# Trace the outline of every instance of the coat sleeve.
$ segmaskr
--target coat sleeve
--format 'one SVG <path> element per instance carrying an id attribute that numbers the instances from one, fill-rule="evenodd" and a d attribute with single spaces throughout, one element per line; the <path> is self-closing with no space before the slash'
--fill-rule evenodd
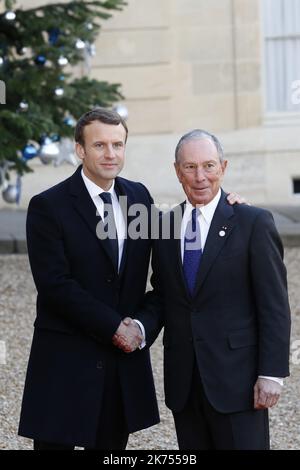
<path id="1" fill-rule="evenodd" d="M 256 218 L 253 228 L 250 244 L 250 252 L 251 274 L 256 306 L 258 314 L 259 349 L 258 374 L 267 376 L 284 377 L 289 375 L 289 351 L 290 329 L 290 312 L 287 287 L 287 275 L 285 266 L 283 262 L 283 246 L 273 220 L 273 216 L 268 211 L 262 211 Z"/>
<path id="2" fill-rule="evenodd" d="M 72 326 L 83 333 L 90 335 L 100 341 L 110 343 L 115 332 L 121 321 L 120 315 L 114 310 L 95 298 L 87 291 L 71 276 L 69 264 L 64 244 L 63 229 L 49 200 L 41 194 L 32 198 L 29 205 L 26 225 L 28 252 L 31 269 L 39 296 L 51 311 L 51 315 L 61 315 Z"/>
<path id="3" fill-rule="evenodd" d="M 160 274 L 158 258 L 158 242 L 153 243 L 152 258 L 152 267 L 151 284 L 153 289 L 147 292 L 145 295 L 143 304 L 139 312 L 137 313 L 136 318 L 141 321 L 145 329 L 146 335 L 146 344 L 148 348 L 153 344 L 160 332 L 164 324 L 163 292 L 163 287 L 160 278 Z"/>

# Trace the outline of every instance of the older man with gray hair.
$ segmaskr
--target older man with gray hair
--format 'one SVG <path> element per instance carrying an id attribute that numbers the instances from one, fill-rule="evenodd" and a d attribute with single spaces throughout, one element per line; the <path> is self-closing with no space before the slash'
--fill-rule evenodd
<path id="1" fill-rule="evenodd" d="M 281 393 L 282 379 L 289 374 L 290 313 L 287 290 L 286 271 L 283 261 L 283 248 L 271 214 L 266 210 L 243 204 L 229 205 L 221 184 L 227 165 L 219 140 L 207 131 L 193 130 L 180 139 L 175 151 L 175 171 L 187 197 L 185 201 L 163 217 L 171 217 L 171 239 L 161 238 L 154 243 L 152 284 L 155 289 L 149 293 L 144 307 L 137 316 L 145 327 L 147 343 L 151 344 L 164 325 L 164 360 L 166 405 L 172 410 L 180 449 L 269 449 L 268 409 L 276 404 Z M 181 223 L 176 225 L 179 216 Z"/>

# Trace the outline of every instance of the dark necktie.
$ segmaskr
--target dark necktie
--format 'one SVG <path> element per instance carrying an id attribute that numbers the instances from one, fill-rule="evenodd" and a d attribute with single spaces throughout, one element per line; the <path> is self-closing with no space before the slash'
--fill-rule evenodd
<path id="1" fill-rule="evenodd" d="M 202 254 L 201 243 L 201 235 L 199 221 L 198 222 L 199 209 L 194 208 L 192 212 L 192 217 L 189 221 L 186 228 L 184 242 L 184 247 L 183 270 L 189 292 L 193 295 L 195 287 L 197 275 L 199 267 Z"/>
<path id="2" fill-rule="evenodd" d="M 113 209 L 111 195 L 109 192 L 104 192 L 98 195 L 103 200 L 104 204 L 104 216 L 103 221 L 108 237 L 111 247 L 111 252 L 114 263 L 118 271 L 118 264 L 119 252 L 117 232 L 116 227 Z"/>

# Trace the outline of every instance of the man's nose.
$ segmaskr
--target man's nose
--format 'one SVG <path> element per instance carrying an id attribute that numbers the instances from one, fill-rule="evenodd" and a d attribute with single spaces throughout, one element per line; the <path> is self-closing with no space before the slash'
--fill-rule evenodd
<path id="1" fill-rule="evenodd" d="M 195 168 L 195 177 L 197 181 L 201 181 L 206 178 L 205 172 L 203 168 L 199 166 Z"/>
<path id="2" fill-rule="evenodd" d="M 113 147 L 110 145 L 109 144 L 106 148 L 105 154 L 105 158 L 111 159 L 115 157 L 115 153 Z"/>

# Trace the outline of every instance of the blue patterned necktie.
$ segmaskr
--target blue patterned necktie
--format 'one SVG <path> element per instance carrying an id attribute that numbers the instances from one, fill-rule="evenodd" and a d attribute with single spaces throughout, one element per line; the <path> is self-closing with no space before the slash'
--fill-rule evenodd
<path id="1" fill-rule="evenodd" d="M 111 247 L 111 252 L 114 263 L 118 271 L 118 264 L 119 252 L 117 232 L 112 204 L 111 194 L 108 192 L 103 192 L 98 196 L 103 200 L 104 204 L 104 216 L 103 220 Z"/>
<path id="2" fill-rule="evenodd" d="M 183 271 L 190 295 L 193 295 L 195 288 L 196 280 L 202 254 L 200 225 L 199 224 L 198 217 L 200 212 L 198 208 L 194 208 L 192 212 L 192 216 L 187 225 L 185 233 L 184 246 Z"/>

